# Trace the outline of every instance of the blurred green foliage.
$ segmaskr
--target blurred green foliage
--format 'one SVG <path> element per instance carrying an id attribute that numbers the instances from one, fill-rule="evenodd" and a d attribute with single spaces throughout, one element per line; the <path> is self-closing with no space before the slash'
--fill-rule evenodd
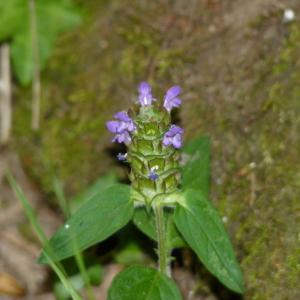
<path id="1" fill-rule="evenodd" d="M 12 60 L 16 76 L 19 81 L 22 85 L 26 85 L 30 83 L 32 79 L 34 60 L 33 56 L 32 35 L 32 29 L 30 19 L 32 17 L 29 6 L 29 0 L 11 0 L 0 2 L 0 42 L 8 41 L 11 45 L 11 52 Z M 58 35 L 60 33 L 73 28 L 79 24 L 81 20 L 79 12 L 73 4 L 68 0 L 37 0 L 36 3 L 37 36 L 37 40 L 39 52 L 39 60 L 40 68 L 43 69 L 47 61 L 52 54 L 54 45 Z"/>
<path id="2" fill-rule="evenodd" d="M 104 272 L 103 267 L 99 264 L 95 262 L 87 268 L 87 275 L 89 278 L 90 283 L 93 285 L 99 285 L 101 282 L 103 278 Z M 70 283 L 76 291 L 80 291 L 84 288 L 85 284 L 84 278 L 83 277 L 81 273 L 77 270 L 77 273 L 71 274 L 73 275 L 68 274 L 68 279 Z M 54 285 L 54 292 L 57 300 L 64 300 L 71 299 L 71 297 L 68 291 L 58 279 L 57 280 Z M 73 266 L 75 264 L 74 259 L 72 262 Z"/>

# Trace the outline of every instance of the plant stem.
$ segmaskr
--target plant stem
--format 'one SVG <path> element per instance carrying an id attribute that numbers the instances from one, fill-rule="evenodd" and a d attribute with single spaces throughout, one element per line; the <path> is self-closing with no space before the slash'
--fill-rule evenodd
<path id="1" fill-rule="evenodd" d="M 40 114 L 40 99 L 41 95 L 40 70 L 40 60 L 39 49 L 38 32 L 35 0 L 29 0 L 30 21 L 32 49 L 33 57 L 32 55 L 33 63 L 33 76 L 32 91 L 33 95 L 32 104 L 32 116 L 31 125 L 33 130 L 39 130 Z"/>
<path id="2" fill-rule="evenodd" d="M 154 211 L 155 215 L 156 231 L 157 235 L 158 251 L 158 268 L 160 272 L 170 277 L 171 275 L 171 270 L 169 262 L 169 252 L 167 244 L 166 223 L 164 217 L 164 207 L 159 204 L 158 203 L 155 207 Z"/>
<path id="3" fill-rule="evenodd" d="M 75 240 L 75 242 L 74 246 L 76 250 L 75 253 L 75 260 L 86 287 L 87 294 L 87 298 L 90 300 L 96 300 L 90 280 L 84 260 L 83 254 L 82 253 L 78 248 Z M 68 219 L 71 217 L 71 213 L 70 208 L 68 204 L 68 202 L 65 196 L 63 185 L 61 181 L 57 178 L 55 174 L 53 174 L 53 184 L 54 190 L 60 206 L 66 218 Z"/>

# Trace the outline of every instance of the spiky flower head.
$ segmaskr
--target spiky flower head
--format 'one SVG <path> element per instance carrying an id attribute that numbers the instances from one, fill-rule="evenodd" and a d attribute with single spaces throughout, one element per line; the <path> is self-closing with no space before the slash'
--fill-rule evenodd
<path id="1" fill-rule="evenodd" d="M 112 141 L 126 144 L 128 148 L 126 154 L 118 154 L 118 160 L 130 162 L 131 166 L 130 181 L 131 179 L 134 200 L 143 202 L 150 206 L 160 194 L 169 195 L 177 192 L 180 181 L 179 164 L 179 154 L 178 150 L 182 145 L 182 141 L 183 129 L 178 126 L 171 123 L 171 118 L 170 113 L 173 107 L 177 107 L 182 103 L 178 97 L 181 91 L 179 86 L 171 87 L 166 93 L 162 102 L 153 99 L 151 86 L 146 82 L 142 82 L 139 86 L 138 104 L 133 111 L 129 114 L 123 111 L 114 115 L 115 120 L 106 123 L 107 129 L 116 135 Z"/>

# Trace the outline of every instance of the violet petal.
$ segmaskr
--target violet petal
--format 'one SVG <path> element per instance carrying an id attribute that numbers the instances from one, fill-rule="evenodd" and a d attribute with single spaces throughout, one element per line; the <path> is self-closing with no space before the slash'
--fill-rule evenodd
<path id="1" fill-rule="evenodd" d="M 151 105 L 153 100 L 154 100 L 151 91 L 151 86 L 146 82 L 141 82 L 138 88 L 139 93 L 139 97 L 138 97 L 140 105 L 143 106 L 147 106 Z"/>

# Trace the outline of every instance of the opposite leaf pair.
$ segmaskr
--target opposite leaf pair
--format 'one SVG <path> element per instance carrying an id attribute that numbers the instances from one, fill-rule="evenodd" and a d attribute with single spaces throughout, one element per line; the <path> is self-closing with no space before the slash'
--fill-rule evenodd
<path id="1" fill-rule="evenodd" d="M 193 141 L 183 148 L 183 153 L 187 158 L 187 163 L 181 168 L 182 180 L 182 191 L 176 204 L 175 213 L 168 208 L 169 227 L 168 242 L 171 249 L 184 246 L 185 242 L 192 248 L 209 271 L 229 288 L 239 293 L 243 293 L 243 281 L 241 272 L 234 255 L 230 241 L 226 233 L 221 219 L 207 198 L 209 179 L 209 144 L 207 138 L 200 138 Z M 83 206 L 77 210 L 67 223 L 59 230 L 49 242 L 48 247 L 51 251 L 54 260 L 59 261 L 73 255 L 79 250 L 83 250 L 103 240 L 124 226 L 133 218 L 134 224 L 152 239 L 157 240 L 155 227 L 154 216 L 143 207 L 134 208 L 130 187 L 125 185 L 114 184 L 110 187 L 103 186 L 102 190 L 95 191 Z M 150 272 L 154 278 L 161 276 L 165 279 L 165 275 L 157 275 L 156 270 L 146 271 L 142 268 L 131 272 L 123 271 L 117 277 L 111 288 L 109 300 L 128 298 L 114 298 L 119 293 L 115 289 L 123 292 L 122 297 L 125 297 L 124 290 L 120 288 L 124 278 L 133 284 L 132 273 L 138 273 L 137 277 L 142 278 L 142 272 Z M 46 256 L 41 256 L 40 263 L 47 263 Z M 151 299 L 171 299 L 162 295 L 160 297 Z M 164 284 L 158 280 L 162 290 Z M 171 289 L 176 295 L 175 290 Z"/>

